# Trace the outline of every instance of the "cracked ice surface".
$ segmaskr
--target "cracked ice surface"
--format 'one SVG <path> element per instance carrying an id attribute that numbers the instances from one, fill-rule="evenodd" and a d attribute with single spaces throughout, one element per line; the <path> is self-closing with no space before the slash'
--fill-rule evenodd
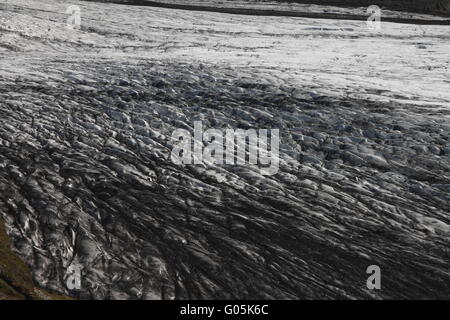
<path id="1" fill-rule="evenodd" d="M 404 25 L 385 23 L 381 32 L 368 31 L 364 22 L 239 16 L 81 2 L 82 20 L 81 31 L 66 29 L 66 1 L 16 1 L 0 10 L 0 214 L 5 217 L 17 251 L 31 265 L 37 284 L 66 293 L 63 279 L 65 268 L 75 261 L 83 266 L 82 298 L 148 298 L 449 298 L 450 171 L 449 112 L 449 27 Z M 206 128 L 279 128 L 282 135 L 280 173 L 263 178 L 250 167 L 177 166 L 167 160 L 173 143 L 169 135 L 178 127 L 191 130 L 195 120 L 202 120 Z M 375 263 L 383 269 L 383 291 L 366 290 L 366 268 Z"/>

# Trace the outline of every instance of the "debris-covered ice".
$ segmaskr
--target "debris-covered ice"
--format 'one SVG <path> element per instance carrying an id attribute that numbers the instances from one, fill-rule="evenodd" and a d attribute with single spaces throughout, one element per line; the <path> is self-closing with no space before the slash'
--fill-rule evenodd
<path id="1" fill-rule="evenodd" d="M 72 1 L 81 8 L 81 30 L 66 29 L 66 0 L 18 0 L 1 7 L 0 24 L 0 214 L 5 220 L 16 250 L 30 264 L 36 282 L 43 287 L 83 298 L 140 299 L 208 298 L 450 298 L 450 262 L 450 154 L 449 27 L 407 25 L 384 23 L 380 32 L 368 31 L 365 22 L 228 15 Z M 280 130 L 280 171 L 274 176 L 263 176 L 246 166 L 175 165 L 170 160 L 172 131 L 179 128 L 191 131 L 196 120 L 211 128 L 272 128 Z M 65 270 L 75 262 L 83 267 L 81 291 L 69 292 L 64 283 Z M 379 265 L 383 271 L 383 291 L 370 291 L 366 286 L 368 265 Z"/>

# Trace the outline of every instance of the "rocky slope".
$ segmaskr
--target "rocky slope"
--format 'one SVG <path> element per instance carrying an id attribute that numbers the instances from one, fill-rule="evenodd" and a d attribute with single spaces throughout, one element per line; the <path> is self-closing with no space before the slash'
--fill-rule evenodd
<path id="1" fill-rule="evenodd" d="M 176 11 L 110 6 L 101 17 L 102 4 L 82 4 L 84 23 L 80 32 L 64 30 L 65 3 L 61 1 L 23 1 L 10 8 L 2 43 L 0 83 L 0 210 L 17 253 L 30 265 L 34 281 L 44 288 L 80 298 L 111 299 L 255 298 L 304 299 L 450 298 L 450 215 L 450 161 L 448 83 L 445 36 L 447 29 L 426 27 L 427 36 L 418 36 L 412 26 L 404 26 L 400 35 L 392 25 L 384 38 L 366 34 L 356 23 L 347 31 L 343 22 L 327 22 L 336 29 L 317 31 L 325 22 L 302 21 L 291 34 L 287 24 L 298 20 L 261 20 L 245 17 L 236 26 L 220 15 L 198 13 L 178 15 Z M 168 159 L 174 142 L 170 137 L 175 128 L 192 129 L 194 120 L 202 120 L 205 128 L 278 128 L 281 134 L 279 174 L 263 177 L 250 166 L 177 166 Z M 379 60 L 371 61 L 367 73 L 355 74 L 356 67 L 341 55 L 322 50 L 307 66 L 289 60 L 310 35 L 313 39 L 306 45 L 329 43 L 328 48 L 359 45 L 360 54 L 369 53 L 370 44 L 406 52 L 428 50 L 424 61 L 384 55 L 379 56 L 392 64 L 389 71 Z M 82 286 L 80 291 L 68 291 L 64 278 L 68 266 L 82 265 Z M 382 290 L 368 290 L 366 267 L 379 264 L 382 271 Z M 177 22 L 201 17 L 203 25 L 179 30 Z M 238 39 L 264 37 L 266 41 L 261 47 Z M 134 19 L 141 22 L 144 15 L 151 18 L 138 32 Z M 396 69 L 400 76 L 422 74 L 407 81 L 392 76 Z M 361 42 L 348 42 L 356 33 L 362 38 Z"/>

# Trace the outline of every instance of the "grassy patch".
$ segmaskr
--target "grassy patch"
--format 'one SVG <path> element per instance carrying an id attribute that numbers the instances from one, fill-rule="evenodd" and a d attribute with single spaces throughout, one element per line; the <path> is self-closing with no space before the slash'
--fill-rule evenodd
<path id="1" fill-rule="evenodd" d="M 4 226 L 4 221 L 0 219 L 0 300 L 32 299 L 41 300 L 60 300 L 71 299 L 65 296 L 48 292 L 42 289 L 36 288 L 33 282 L 32 275 L 28 265 L 17 256 L 11 249 L 11 243 Z"/>

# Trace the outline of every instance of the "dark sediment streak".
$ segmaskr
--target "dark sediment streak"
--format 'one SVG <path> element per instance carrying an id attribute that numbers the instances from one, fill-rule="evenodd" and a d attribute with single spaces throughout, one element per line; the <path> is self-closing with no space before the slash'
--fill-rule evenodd
<path id="1" fill-rule="evenodd" d="M 323 19 L 352 20 L 363 21 L 367 20 L 367 16 L 357 15 L 339 14 L 304 12 L 293 12 L 277 10 L 248 9 L 242 8 L 223 8 L 207 6 L 187 5 L 141 0 L 134 0 L 126 1 L 115 0 L 107 2 L 117 4 L 141 6 L 146 6 L 163 8 L 185 10 L 194 11 L 209 12 L 244 15 L 259 16 L 278 16 Z M 433 20 L 413 19 L 389 17 L 383 17 L 383 21 L 388 22 L 408 24 L 427 25 L 450 25 L 450 20 Z"/>
<path id="2" fill-rule="evenodd" d="M 307 4 L 327 5 L 345 7 L 366 7 L 374 4 L 385 7 L 391 10 L 403 11 L 443 15 L 450 16 L 450 0 L 416 0 L 412 1 L 398 0 L 380 0 L 376 1 L 370 0 L 313 0 L 306 1 L 302 0 L 288 0 L 286 1 L 277 1 L 280 2 L 285 2 Z"/>

